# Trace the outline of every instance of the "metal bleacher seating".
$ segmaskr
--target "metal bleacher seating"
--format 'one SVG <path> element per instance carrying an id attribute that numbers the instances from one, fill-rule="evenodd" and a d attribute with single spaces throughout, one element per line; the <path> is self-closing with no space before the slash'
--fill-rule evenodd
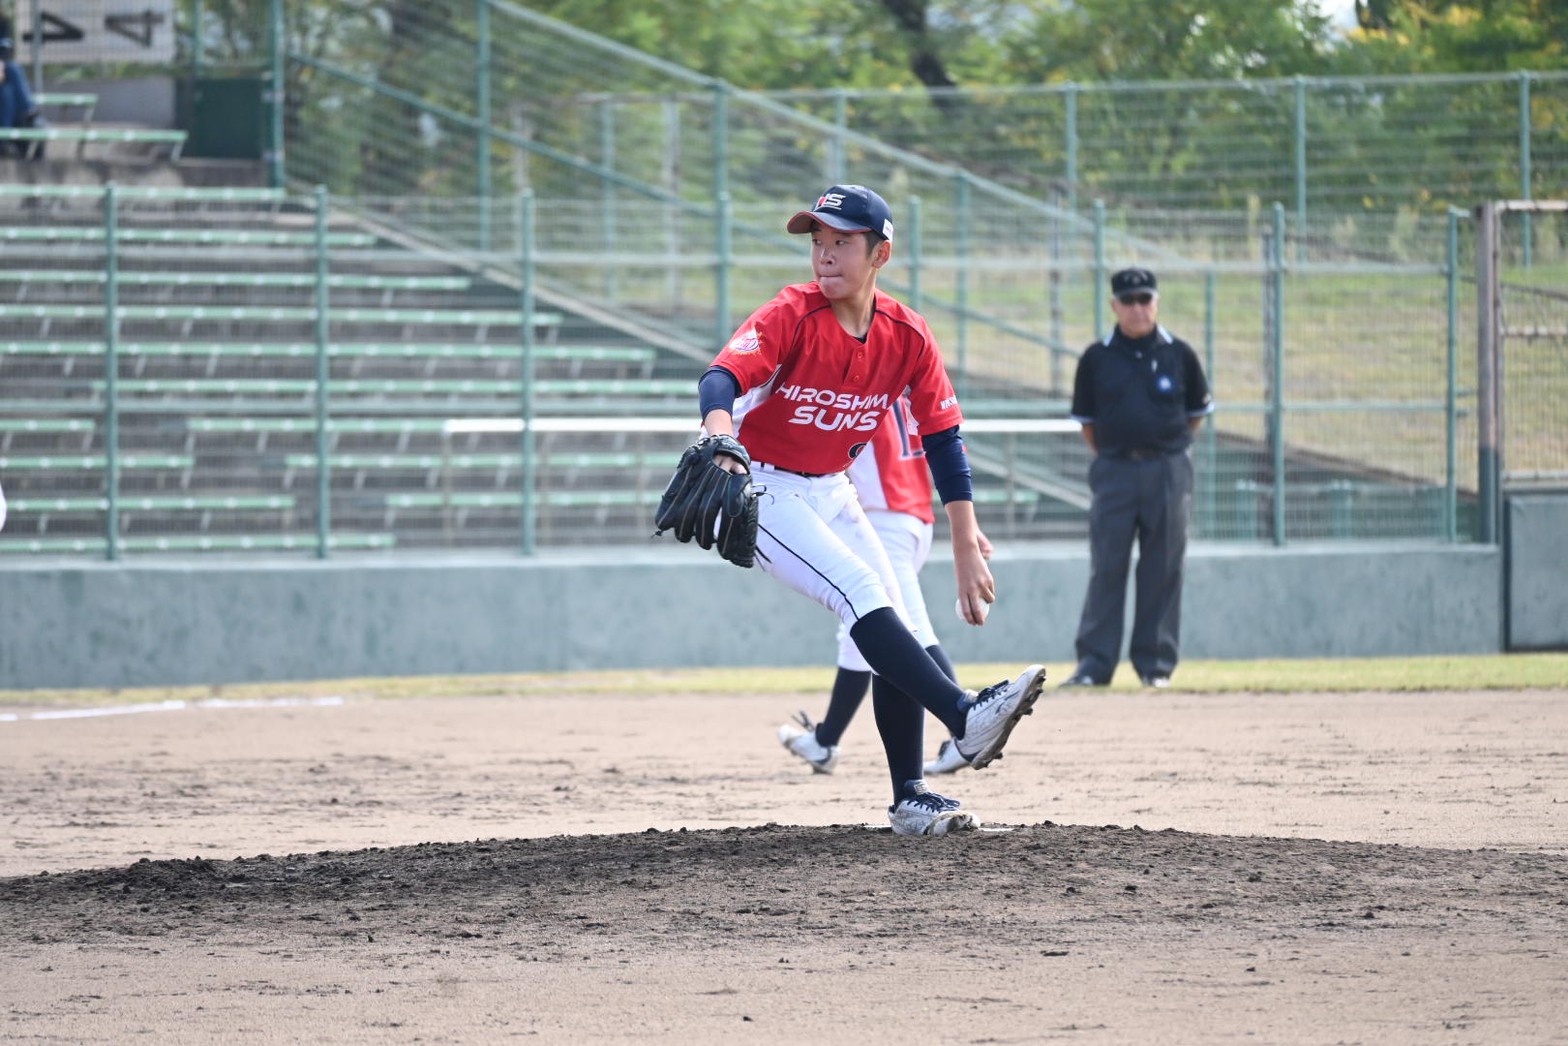
<path id="1" fill-rule="evenodd" d="M 0 140 L 65 144 L 74 146 L 74 155 L 80 158 L 86 154 L 89 146 L 116 146 L 122 151 L 127 148 L 140 148 L 149 156 L 160 154 L 172 161 L 177 161 L 187 138 L 187 132 L 182 130 L 121 127 L 114 128 L 68 127 L 50 127 L 46 128 L 0 128 Z"/>
<path id="2" fill-rule="evenodd" d="M 111 155 L 122 160 L 131 157 L 146 160 L 178 161 L 188 138 L 185 130 L 130 126 L 97 126 L 92 122 L 99 98 L 96 94 L 39 92 L 33 100 L 50 118 L 49 126 L 38 128 L 0 128 L 0 141 L 43 143 L 53 158 L 61 158 L 60 146 L 65 146 L 71 157 L 79 159 L 98 154 Z"/>
<path id="3" fill-rule="evenodd" d="M 333 549 L 514 545 L 519 526 L 522 447 L 516 431 L 450 433 L 447 418 L 516 418 L 522 398 L 523 322 L 518 292 L 386 241 L 339 215 L 327 226 L 325 275 L 317 268 L 315 214 L 301 202 L 267 190 L 125 192 L 110 246 L 99 189 L 0 186 L 0 245 L 8 260 L 0 275 L 0 468 L 11 509 L 0 552 L 101 552 L 112 515 L 119 548 L 126 551 L 314 550 L 322 482 L 327 485 Z M 538 434 L 532 475 L 543 508 L 540 533 L 570 543 L 615 529 L 645 534 L 647 511 L 696 423 L 681 431 Z M 656 350 L 559 312 L 537 309 L 529 320 L 535 410 L 542 416 L 692 414 L 693 380 L 658 377 Z M 112 288 L 118 322 L 109 324 L 106 301 Z"/>
<path id="4" fill-rule="evenodd" d="M 76 116 L 76 122 L 83 124 L 90 124 L 98 102 L 97 93 L 47 92 L 38 92 L 33 95 L 35 104 L 55 117 Z"/>

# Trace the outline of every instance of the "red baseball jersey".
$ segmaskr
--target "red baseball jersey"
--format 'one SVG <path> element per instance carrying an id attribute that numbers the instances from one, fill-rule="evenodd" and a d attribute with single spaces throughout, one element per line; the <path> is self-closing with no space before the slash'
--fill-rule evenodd
<path id="1" fill-rule="evenodd" d="M 744 322 L 713 362 L 735 376 L 741 392 L 734 409 L 737 437 L 754 460 L 809 475 L 842 472 L 869 442 L 900 396 L 908 395 L 911 415 L 927 433 L 960 425 L 963 416 L 937 344 L 923 316 L 878 290 L 868 333 L 863 343 L 842 328 L 816 283 L 788 285 Z"/>
<path id="2" fill-rule="evenodd" d="M 923 448 L 920 443 L 918 425 L 909 414 L 907 400 L 901 398 L 875 433 L 870 445 L 858 455 L 847 473 L 856 488 L 862 505 L 868 509 L 899 512 L 914 516 L 928 524 L 934 524 L 933 485 Z"/>

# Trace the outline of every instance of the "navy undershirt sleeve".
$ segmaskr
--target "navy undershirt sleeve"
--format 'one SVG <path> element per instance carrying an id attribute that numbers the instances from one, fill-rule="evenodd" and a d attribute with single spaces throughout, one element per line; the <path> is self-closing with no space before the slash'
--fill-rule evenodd
<path id="1" fill-rule="evenodd" d="M 716 408 L 733 413 L 734 403 L 740 392 L 739 383 L 732 373 L 722 367 L 714 365 L 710 367 L 701 377 L 698 388 L 699 394 L 700 417 L 704 419 Z"/>
<path id="2" fill-rule="evenodd" d="M 973 501 L 972 472 L 959 428 L 955 427 L 921 437 L 922 444 L 935 486 L 943 504 L 955 501 Z"/>

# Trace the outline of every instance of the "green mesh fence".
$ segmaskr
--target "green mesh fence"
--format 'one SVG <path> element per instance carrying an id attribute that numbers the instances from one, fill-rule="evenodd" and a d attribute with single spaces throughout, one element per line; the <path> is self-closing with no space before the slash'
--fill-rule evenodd
<path id="1" fill-rule="evenodd" d="M 1534 212 L 1521 204 L 1503 214 L 1499 224 L 1498 267 L 1501 322 L 1503 482 L 1510 489 L 1538 486 L 1568 486 L 1568 415 L 1563 407 L 1568 395 L 1568 214 L 1562 210 Z"/>
<path id="2" fill-rule="evenodd" d="M 181 401 L 163 386 L 121 386 L 122 394 L 163 397 L 128 412 L 143 443 L 196 427 L 194 472 L 147 476 L 138 483 L 223 483 L 223 475 L 288 476 L 287 487 L 245 493 L 290 498 L 279 531 L 309 549 L 320 528 L 398 547 L 515 547 L 531 520 L 541 544 L 643 540 L 647 509 L 685 432 L 616 430 L 616 417 L 688 418 L 700 369 L 735 323 L 783 284 L 809 276 L 803 246 L 782 232 L 783 219 L 833 180 L 878 186 L 895 206 L 898 248 L 883 285 L 929 315 L 974 418 L 1001 421 L 1065 415 L 1075 355 L 1108 326 L 1104 286 L 1109 271 L 1136 262 L 1159 271 L 1164 325 L 1193 343 L 1207 362 L 1220 407 L 1199 438 L 1198 536 L 1247 542 L 1365 538 L 1467 539 L 1476 535 L 1475 314 L 1471 230 L 1443 208 L 1444 156 L 1477 188 L 1522 174 L 1543 193 L 1561 176 L 1549 117 L 1563 84 L 1552 78 L 1153 87 L 937 96 L 764 96 L 740 92 L 503 3 L 397 6 L 391 18 L 291 1 L 281 6 L 284 172 L 295 195 L 241 217 L 250 224 L 298 233 L 315 211 L 303 189 L 327 186 L 333 221 L 364 240 L 272 259 L 267 272 L 309 279 L 319 271 L 456 280 L 491 311 L 514 308 L 526 267 L 538 308 L 556 316 L 549 367 L 536 373 L 539 412 L 605 420 L 586 457 L 540 466 L 545 495 L 526 512 L 526 471 L 515 431 L 442 435 L 447 418 L 516 418 L 528 387 L 518 361 L 520 325 L 451 323 L 440 333 L 364 315 L 319 329 L 309 288 L 224 290 L 230 298 L 307 310 L 205 328 L 201 343 L 267 345 L 247 363 L 225 350 L 156 363 L 204 397 Z M 106 387 L 92 385 L 90 356 L 46 347 L 62 320 L 27 311 L 50 292 L 80 308 L 74 341 L 104 328 L 91 296 L 39 279 L 13 281 L 0 314 L 9 380 L 0 420 L 23 446 L 105 448 Z M 1087 455 L 1076 433 L 1025 436 L 1003 429 L 970 435 L 987 530 L 1005 538 L 1083 537 Z M 1561 340 L 1542 339 L 1546 355 L 1509 386 L 1547 406 L 1507 412 L 1509 444 L 1531 447 L 1525 470 L 1549 475 L 1568 459 L 1549 405 L 1562 397 Z M 268 4 L 208 11 L 187 36 L 195 64 L 267 67 Z M 1559 221 L 1521 222 L 1511 254 L 1533 290 L 1510 308 L 1542 310 L 1539 328 L 1554 329 L 1563 232 Z M 1493 125 L 1461 132 L 1439 112 L 1500 112 L 1528 100 L 1530 165 L 1505 149 Z M 333 422 L 324 498 L 311 384 L 323 352 L 333 386 L 323 411 Z M 335 301 L 447 298 L 435 285 L 382 285 L 332 291 Z M 16 227 L 48 225 L 48 208 L 10 204 Z M 184 213 L 137 210 L 138 228 L 186 224 Z M 63 408 L 44 387 L 60 381 L 88 399 Z M 188 332 L 137 328 L 136 338 L 176 345 Z M 122 302 L 169 297 L 168 287 L 122 290 Z M 84 465 L 82 490 L 107 490 L 112 478 Z M 29 424 L 63 416 L 79 427 L 55 436 Z M 222 382 L 238 375 L 248 400 L 223 402 Z M 311 354 L 290 358 L 280 342 L 311 346 Z M 370 347 L 419 346 L 404 359 Z M 103 263 L 88 242 L 83 271 Z M 1154 168 L 1130 161 L 1158 147 Z M 209 257 L 186 264 L 222 274 Z"/>
<path id="3" fill-rule="evenodd" d="M 1132 208 L 1220 210 L 1284 203 L 1304 249 L 1326 239 L 1345 240 L 1345 223 L 1360 215 L 1405 214 L 1393 239 L 1357 238 L 1356 248 L 1395 256 L 1405 249 L 1398 234 L 1424 216 L 1441 226 L 1444 207 L 1495 198 L 1562 198 L 1568 191 L 1568 73 L 1301 79 L 1214 83 L 1155 83 L 1016 88 L 973 87 L 944 92 L 806 91 L 770 95 L 851 133 L 871 137 L 936 160 L 962 163 L 973 172 L 1077 208 L 1094 197 Z"/>
<path id="4" fill-rule="evenodd" d="M 520 548 L 525 519 L 539 545 L 639 542 L 675 455 L 694 430 L 695 380 L 714 350 L 718 302 L 747 310 L 807 271 L 804 253 L 776 231 L 796 202 L 736 209 L 726 252 L 715 253 L 715 232 L 678 203 L 621 205 L 614 247 L 603 244 L 603 206 L 573 197 L 536 199 L 492 226 L 495 250 L 454 247 L 478 221 L 479 202 L 428 197 L 333 197 L 321 223 L 311 198 L 126 195 L 111 228 L 94 191 L 15 187 L 0 193 L 9 267 L 0 281 L 0 471 L 15 502 L 2 547 L 22 551 L 96 550 L 111 526 L 125 551 L 258 548 Z M 1281 221 L 1169 218 L 1137 231 L 1165 244 L 1191 244 L 1190 257 L 1143 251 L 1127 229 L 1013 228 L 984 220 L 966 228 L 905 206 L 899 252 L 887 282 L 933 314 L 974 425 L 969 439 L 987 531 L 1010 540 L 1084 536 L 1088 456 L 1076 432 L 1023 434 L 1008 424 L 1066 415 L 1073 356 L 1043 347 L 1038 331 L 1080 349 L 1096 336 L 1107 269 L 1138 261 L 1159 269 L 1163 323 L 1203 355 L 1220 405 L 1198 440 L 1197 534 L 1203 539 L 1255 542 L 1366 538 L 1463 539 L 1474 535 L 1476 437 L 1466 383 L 1475 370 L 1473 294 L 1460 294 L 1469 259 L 1440 264 L 1296 263 Z M 1545 461 L 1563 459 L 1550 412 L 1513 418 L 1509 440 L 1540 439 Z M 526 369 L 519 272 L 533 273 L 535 363 Z M 529 403 L 540 423 L 573 423 L 573 435 L 546 428 L 526 454 L 514 427 Z M 1539 222 L 1535 250 L 1556 251 L 1557 227 Z"/>

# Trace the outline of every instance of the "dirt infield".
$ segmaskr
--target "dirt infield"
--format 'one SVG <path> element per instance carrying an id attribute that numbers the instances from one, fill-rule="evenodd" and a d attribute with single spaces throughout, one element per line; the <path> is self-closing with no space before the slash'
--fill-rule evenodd
<path id="1" fill-rule="evenodd" d="M 661 1042 L 689 1044 L 939 1042 L 1520 1044 L 1568 1041 L 1568 692 L 1275 695 L 1051 691 L 995 768 L 940 781 L 986 822 L 984 831 L 934 841 L 895 838 L 884 828 L 888 786 L 868 709 L 851 728 L 838 774 L 825 778 L 791 762 L 772 735 L 799 699 L 759 695 L 669 697 L 638 694 L 328 701 L 261 707 L 195 707 L 109 716 L 1 720 L 0 1042 Z"/>

